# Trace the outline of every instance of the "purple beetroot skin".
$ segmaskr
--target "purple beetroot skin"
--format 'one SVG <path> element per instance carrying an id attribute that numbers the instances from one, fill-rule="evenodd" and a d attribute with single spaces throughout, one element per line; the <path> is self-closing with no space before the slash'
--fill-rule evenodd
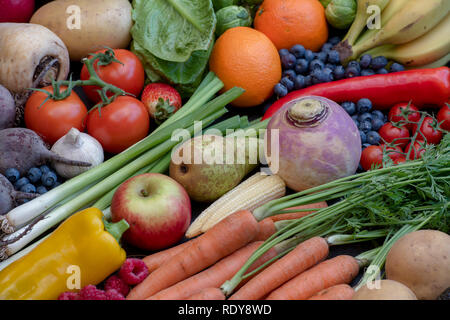
<path id="1" fill-rule="evenodd" d="M 359 164 L 361 153 L 361 142 L 358 129 L 348 114 L 337 103 L 322 97 L 310 96 L 293 100 L 287 103 L 273 115 L 267 127 L 268 131 L 266 145 L 267 154 L 270 158 L 270 167 L 274 174 L 278 174 L 285 182 L 288 187 L 296 191 L 302 191 L 355 173 Z M 274 129 L 278 129 L 279 141 L 271 141 L 277 137 Z M 274 148 L 278 144 L 278 157 Z"/>

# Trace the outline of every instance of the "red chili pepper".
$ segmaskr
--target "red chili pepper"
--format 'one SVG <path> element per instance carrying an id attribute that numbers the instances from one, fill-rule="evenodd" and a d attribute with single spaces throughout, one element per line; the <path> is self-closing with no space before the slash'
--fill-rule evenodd
<path id="1" fill-rule="evenodd" d="M 362 98 L 367 98 L 371 100 L 375 108 L 382 110 L 388 109 L 397 103 L 410 101 L 419 108 L 426 106 L 435 105 L 439 107 L 449 100 L 450 94 L 450 69 L 446 67 L 430 69 L 418 69 L 386 74 L 359 77 L 319 84 L 307 88 L 294 91 L 272 104 L 265 114 L 263 120 L 269 118 L 287 102 L 300 97 L 313 95 L 325 97 L 338 103 L 349 101 L 356 102 Z"/>

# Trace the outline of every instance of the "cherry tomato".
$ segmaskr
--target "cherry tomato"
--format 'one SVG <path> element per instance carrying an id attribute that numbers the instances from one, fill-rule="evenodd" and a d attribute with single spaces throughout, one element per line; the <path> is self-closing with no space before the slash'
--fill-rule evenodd
<path id="1" fill-rule="evenodd" d="M 387 143 L 393 143 L 393 144 L 402 148 L 409 142 L 409 137 L 410 137 L 408 129 L 404 126 L 400 126 L 398 127 L 394 126 L 391 122 L 385 124 L 380 128 L 379 133 L 383 140 Z"/>
<path id="2" fill-rule="evenodd" d="M 101 111 L 96 110 L 92 110 L 87 117 L 87 132 L 101 143 L 105 151 L 112 153 L 119 153 L 136 143 L 148 135 L 149 127 L 149 115 L 146 108 L 143 103 L 133 97 L 125 96 L 119 96 L 111 103 L 101 108 Z"/>
<path id="3" fill-rule="evenodd" d="M 415 141 L 413 145 L 410 142 L 405 149 L 405 152 L 407 156 L 412 145 L 412 150 L 410 154 L 409 155 L 409 159 L 412 160 L 418 159 L 422 157 L 422 156 L 425 151 L 424 147 L 425 143 L 421 141 Z"/>
<path id="4" fill-rule="evenodd" d="M 392 159 L 394 163 L 397 163 L 395 162 L 403 157 L 404 159 L 405 157 L 403 151 L 399 146 L 395 146 L 395 147 L 384 145 L 380 145 L 380 146 L 384 151 L 386 148 L 386 152 L 388 156 Z"/>
<path id="5" fill-rule="evenodd" d="M 378 168 L 382 167 L 383 161 L 383 149 L 379 146 L 371 145 L 363 150 L 361 156 L 360 163 L 364 170 L 368 171 L 369 170 L 373 167 L 377 166 Z"/>
<path id="6" fill-rule="evenodd" d="M 128 93 L 138 97 L 144 86 L 145 76 L 145 72 L 142 64 L 138 57 L 133 53 L 125 49 L 115 49 L 114 52 L 115 58 L 123 64 L 112 62 L 108 65 L 104 66 L 97 66 L 98 61 L 94 64 L 95 70 L 100 79 L 108 83 L 120 88 Z M 101 88 L 95 86 L 84 86 L 83 89 L 90 100 L 94 102 L 99 102 L 101 99 L 97 91 Z M 87 67 L 83 65 L 80 76 L 81 80 L 88 80 L 90 77 Z M 105 52 L 105 48 L 94 53 Z M 112 96 L 112 93 L 107 95 Z"/>
<path id="7" fill-rule="evenodd" d="M 87 108 L 77 94 L 73 90 L 68 97 L 63 100 L 54 100 L 50 99 L 42 104 L 47 97 L 45 93 L 36 90 L 29 98 L 26 103 L 24 114 L 26 127 L 36 132 L 49 144 L 54 144 L 60 138 L 66 134 L 71 128 L 75 128 L 80 131 L 84 131 L 87 112 Z M 52 85 L 42 89 L 53 93 Z M 63 93 L 67 87 L 61 86 L 60 88 Z"/>
<path id="8" fill-rule="evenodd" d="M 430 144 L 438 144 L 442 138 L 443 134 L 440 130 L 435 129 L 434 126 L 437 125 L 436 120 L 431 117 L 425 117 L 419 130 L 416 140 L 421 141 L 425 141 Z M 417 130 L 418 125 L 414 125 L 413 130 L 413 134 L 415 134 Z"/>
<path id="9" fill-rule="evenodd" d="M 402 112 L 408 112 L 408 116 L 407 118 L 408 121 L 413 122 L 417 122 L 420 120 L 421 116 L 419 112 L 418 113 L 419 110 L 415 105 L 407 103 L 399 103 L 395 105 L 390 109 L 388 116 L 389 121 L 394 122 L 396 122 L 405 121 L 406 119 L 402 114 Z M 409 129 L 411 129 L 413 124 L 409 123 L 405 123 L 405 126 Z"/>
<path id="10" fill-rule="evenodd" d="M 450 131 L 450 105 L 448 104 L 446 104 L 440 109 L 437 115 L 437 119 L 440 124 L 440 128 L 447 131 Z"/>

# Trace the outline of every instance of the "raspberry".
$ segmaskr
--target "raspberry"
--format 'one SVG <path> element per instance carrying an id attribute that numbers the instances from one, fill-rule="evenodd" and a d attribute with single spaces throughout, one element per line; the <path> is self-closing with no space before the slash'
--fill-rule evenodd
<path id="1" fill-rule="evenodd" d="M 106 295 L 104 291 L 102 290 L 97 289 L 96 286 L 92 285 L 88 285 L 81 289 L 79 293 L 80 297 L 80 300 L 106 300 Z"/>
<path id="2" fill-rule="evenodd" d="M 140 283 L 148 276 L 149 272 L 147 267 L 143 261 L 139 259 L 133 258 L 128 258 L 123 264 L 119 272 L 119 276 L 129 285 L 136 285 Z"/>
<path id="3" fill-rule="evenodd" d="M 109 300 L 125 300 L 125 297 L 115 289 L 110 289 L 106 291 L 106 299 Z"/>
<path id="4" fill-rule="evenodd" d="M 105 286 L 105 290 L 107 291 L 111 289 L 117 290 L 121 295 L 125 296 L 129 293 L 130 289 L 126 282 L 122 279 L 116 275 L 113 275 L 106 280 Z"/>
<path id="5" fill-rule="evenodd" d="M 79 294 L 74 292 L 64 292 L 59 295 L 58 300 L 78 300 L 79 298 Z"/>

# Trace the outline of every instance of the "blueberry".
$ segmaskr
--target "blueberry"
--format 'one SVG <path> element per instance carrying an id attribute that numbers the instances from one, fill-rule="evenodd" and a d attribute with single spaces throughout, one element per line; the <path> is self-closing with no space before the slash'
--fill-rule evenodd
<path id="1" fill-rule="evenodd" d="M 366 132 L 364 132 L 360 130 L 359 132 L 361 140 L 362 145 L 363 144 L 367 142 L 367 137 L 365 133 Z"/>
<path id="2" fill-rule="evenodd" d="M 323 69 L 325 65 L 322 61 L 318 59 L 313 59 L 315 60 L 312 60 L 309 66 L 310 71 L 312 71 L 316 69 Z"/>
<path id="3" fill-rule="evenodd" d="M 47 166 L 45 165 L 41 166 L 39 169 L 41 170 L 42 174 L 46 173 L 52 170 Z"/>
<path id="4" fill-rule="evenodd" d="M 297 44 L 296 43 L 289 51 L 297 58 L 302 58 L 304 55 L 306 50 L 305 49 L 303 45 Z"/>
<path id="5" fill-rule="evenodd" d="M 288 91 L 286 87 L 280 83 L 279 83 L 274 86 L 274 94 L 278 97 L 285 97 L 283 96 L 287 95 Z"/>
<path id="6" fill-rule="evenodd" d="M 335 50 L 331 50 L 330 52 L 329 50 L 327 57 L 327 61 L 332 64 L 336 64 L 336 65 L 340 63 L 340 57 L 339 52 Z"/>
<path id="7" fill-rule="evenodd" d="M 333 46 L 338 44 L 341 40 L 338 36 L 335 36 L 331 38 L 328 41 L 328 43 L 332 44 Z"/>
<path id="8" fill-rule="evenodd" d="M 336 70 L 335 69 L 337 66 L 333 64 L 329 63 L 326 63 L 325 66 L 325 68 L 328 68 L 332 70 Z"/>
<path id="9" fill-rule="evenodd" d="M 36 193 L 36 187 L 32 184 L 28 183 L 28 184 L 22 186 L 20 189 L 21 192 L 30 193 Z"/>
<path id="10" fill-rule="evenodd" d="M 302 75 L 297 75 L 294 80 L 294 87 L 296 90 L 301 89 L 305 87 L 305 77 Z"/>
<path id="11" fill-rule="evenodd" d="M 386 123 L 381 119 L 376 117 L 374 118 L 373 118 L 371 123 L 372 125 L 372 130 L 377 131 Z"/>
<path id="12" fill-rule="evenodd" d="M 375 72 L 378 74 L 388 74 L 389 72 L 384 68 L 382 68 L 378 70 Z"/>
<path id="13" fill-rule="evenodd" d="M 360 122 L 359 127 L 360 130 L 366 133 L 372 130 L 372 125 L 370 120 L 367 120 Z"/>
<path id="14" fill-rule="evenodd" d="M 361 72 L 361 67 L 359 62 L 355 60 L 351 61 L 350 61 L 347 66 L 348 67 L 356 67 L 354 68 L 358 69 L 359 72 Z"/>
<path id="15" fill-rule="evenodd" d="M 368 76 L 375 75 L 375 71 L 371 69 L 363 69 L 361 72 L 361 76 Z"/>
<path id="16" fill-rule="evenodd" d="M 57 177 L 55 173 L 50 171 L 48 172 L 43 174 L 41 178 L 41 180 L 42 184 L 46 187 L 53 187 L 57 181 Z"/>
<path id="17" fill-rule="evenodd" d="M 280 80 L 280 84 L 282 84 L 288 91 L 292 91 L 294 87 L 294 83 L 293 81 L 288 78 L 290 77 L 284 77 Z"/>
<path id="18" fill-rule="evenodd" d="M 367 142 L 372 145 L 378 145 L 380 143 L 381 139 L 381 137 L 377 131 L 369 131 L 366 136 L 367 138 Z"/>
<path id="19" fill-rule="evenodd" d="M 348 66 L 345 71 L 345 77 L 347 78 L 351 78 L 360 76 L 360 72 L 357 67 Z"/>
<path id="20" fill-rule="evenodd" d="M 291 80 L 293 81 L 295 79 L 296 75 L 295 71 L 290 69 L 288 70 L 283 71 L 282 76 L 283 77 L 287 77 Z"/>
<path id="21" fill-rule="evenodd" d="M 367 121 L 371 122 L 373 119 L 373 117 L 371 113 L 366 112 L 366 113 L 359 114 L 358 117 L 358 121 L 363 122 L 363 121 Z"/>
<path id="22" fill-rule="evenodd" d="M 344 110 L 350 115 L 354 115 L 356 111 L 356 105 L 352 102 L 343 102 L 341 105 Z"/>
<path id="23" fill-rule="evenodd" d="M 312 77 L 311 75 L 307 75 L 306 77 L 305 75 L 305 87 L 308 87 L 312 85 Z"/>
<path id="24" fill-rule="evenodd" d="M 345 68 L 343 66 L 339 65 L 334 69 L 333 74 L 335 79 L 338 80 L 343 79 L 345 76 Z"/>
<path id="25" fill-rule="evenodd" d="M 294 69 L 297 74 L 305 74 L 308 70 L 309 66 L 309 62 L 307 60 L 303 59 L 298 59 L 296 62 L 295 69 Z"/>
<path id="26" fill-rule="evenodd" d="M 19 180 L 20 176 L 20 172 L 16 169 L 14 168 L 10 168 L 5 171 L 5 176 L 10 182 L 14 184 L 15 182 Z"/>
<path id="27" fill-rule="evenodd" d="M 16 190 L 20 190 L 20 188 L 27 184 L 31 183 L 30 182 L 27 177 L 23 177 L 18 180 L 17 181 L 14 185 L 14 187 Z"/>
<path id="28" fill-rule="evenodd" d="M 60 185 L 62 184 L 58 181 L 53 185 L 52 189 L 53 189 L 59 186 Z"/>
<path id="29" fill-rule="evenodd" d="M 326 52 L 330 51 L 333 47 L 333 44 L 329 43 L 326 43 L 322 46 L 321 51 L 322 52 Z"/>
<path id="30" fill-rule="evenodd" d="M 372 61 L 372 59 L 371 55 L 367 54 L 365 54 L 361 56 L 360 60 L 360 64 L 363 69 L 365 69 L 369 67 Z"/>
<path id="31" fill-rule="evenodd" d="M 358 115 L 356 114 L 351 117 L 354 122 L 358 128 L 359 124 Z"/>
<path id="32" fill-rule="evenodd" d="M 289 53 L 281 58 L 282 65 L 284 69 L 292 69 L 294 66 L 296 62 L 296 60 L 295 56 Z"/>
<path id="33" fill-rule="evenodd" d="M 35 183 L 39 181 L 42 175 L 42 174 L 41 170 L 35 167 L 34 167 L 30 169 L 27 174 L 27 178 L 29 179 L 31 183 Z"/>
<path id="34" fill-rule="evenodd" d="M 41 186 L 40 186 L 36 188 L 36 192 L 39 194 L 43 194 L 49 191 L 45 188 L 47 187 Z"/>
<path id="35" fill-rule="evenodd" d="M 280 49 L 279 52 L 280 57 L 281 57 L 285 56 L 289 54 L 289 50 L 285 49 Z"/>
<path id="36" fill-rule="evenodd" d="M 361 98 L 357 103 L 357 110 L 360 114 L 368 112 L 372 110 L 372 103 L 369 99 L 365 98 Z"/>
<path id="37" fill-rule="evenodd" d="M 372 145 L 369 143 L 364 143 L 363 142 L 362 147 L 363 150 L 368 147 Z M 366 136 L 367 138 L 367 135 Z"/>
<path id="38" fill-rule="evenodd" d="M 328 68 L 325 68 L 322 70 L 324 75 L 323 76 L 324 82 L 330 82 L 334 80 L 333 73 L 333 71 L 332 70 Z"/>
<path id="39" fill-rule="evenodd" d="M 310 50 L 305 50 L 305 52 L 304 56 L 307 61 L 312 61 L 315 57 L 314 53 Z"/>
<path id="40" fill-rule="evenodd" d="M 371 64 L 371 68 L 375 70 L 378 70 L 382 68 L 386 67 L 387 63 L 388 65 L 388 60 L 383 56 L 380 56 L 373 58 Z"/>
<path id="41" fill-rule="evenodd" d="M 312 79 L 313 84 L 316 84 L 326 82 L 326 81 L 328 77 L 326 73 L 322 70 L 317 68 L 318 69 L 314 69 L 311 73 Z"/>
<path id="42" fill-rule="evenodd" d="M 405 70 L 404 66 L 398 63 L 393 63 L 390 68 L 390 72 L 398 72 L 403 71 Z"/>
<path id="43" fill-rule="evenodd" d="M 316 55 L 316 59 L 317 59 L 325 63 L 327 60 L 327 53 L 325 52 L 320 52 Z"/>
<path id="44" fill-rule="evenodd" d="M 384 116 L 386 115 L 382 114 L 384 113 L 378 110 L 373 110 L 371 113 L 373 117 L 374 118 L 378 118 L 383 121 L 384 121 Z"/>

